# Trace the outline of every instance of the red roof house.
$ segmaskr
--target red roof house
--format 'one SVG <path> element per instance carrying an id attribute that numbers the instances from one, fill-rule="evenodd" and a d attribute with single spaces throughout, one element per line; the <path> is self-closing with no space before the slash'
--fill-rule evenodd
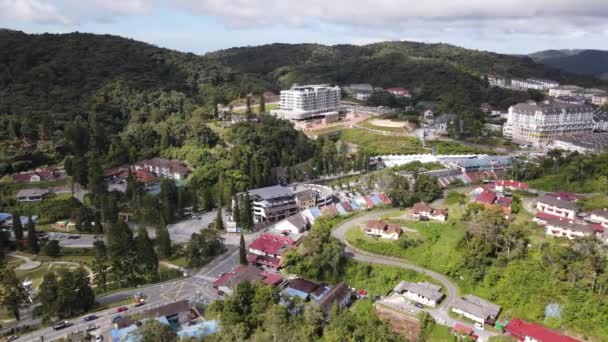
<path id="1" fill-rule="evenodd" d="M 282 255 L 288 250 L 296 246 L 296 242 L 290 238 L 285 236 L 280 236 L 268 234 L 265 233 L 251 243 L 248 248 L 248 261 L 254 264 L 270 266 L 270 267 L 279 268 L 281 264 Z"/>
<path id="2" fill-rule="evenodd" d="M 458 334 L 462 334 L 466 336 L 470 336 L 473 332 L 473 329 L 470 327 L 460 323 L 456 323 L 453 328 L 452 331 Z"/>
<path id="3" fill-rule="evenodd" d="M 495 185 L 500 192 L 504 189 L 517 190 L 527 190 L 529 189 L 529 185 L 527 183 L 523 182 L 516 181 L 510 180 L 496 180 Z"/>
<path id="4" fill-rule="evenodd" d="M 580 342 L 579 340 L 562 334 L 535 323 L 529 323 L 514 317 L 505 328 L 505 332 L 521 341 L 555 342 Z"/>
<path id="5" fill-rule="evenodd" d="M 480 203 L 485 205 L 489 205 L 494 204 L 497 199 L 497 194 L 492 191 L 488 190 L 484 190 L 475 198 L 475 202 Z"/>
<path id="6" fill-rule="evenodd" d="M 387 195 L 383 193 L 379 193 L 378 196 L 383 202 L 386 205 L 390 205 L 392 203 L 390 199 Z"/>
<path id="7" fill-rule="evenodd" d="M 407 89 L 400 87 L 391 87 L 393 88 L 388 88 L 384 90 L 390 93 L 396 97 L 411 97 L 410 91 Z"/>
<path id="8" fill-rule="evenodd" d="M 556 192 L 547 194 L 547 196 L 549 196 L 562 200 L 570 202 L 576 202 L 584 198 L 585 197 L 577 193 L 560 191 L 561 192 Z"/>
<path id="9" fill-rule="evenodd" d="M 372 199 L 368 196 L 364 196 L 364 200 L 366 201 L 368 208 L 372 208 L 376 205 L 375 204 Z"/>
<path id="10" fill-rule="evenodd" d="M 136 170 L 133 174 L 136 179 L 144 184 L 149 183 L 155 182 L 158 178 L 155 176 L 150 172 L 146 170 Z"/>

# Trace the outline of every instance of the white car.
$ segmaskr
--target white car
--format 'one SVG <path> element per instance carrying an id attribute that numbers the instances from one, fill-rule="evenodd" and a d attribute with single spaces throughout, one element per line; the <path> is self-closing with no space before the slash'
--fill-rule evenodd
<path id="1" fill-rule="evenodd" d="M 103 337 L 102 335 L 98 335 L 96 336 L 95 337 L 95 342 L 101 342 L 103 341 Z"/>
<path id="2" fill-rule="evenodd" d="M 484 331 L 485 329 L 483 324 L 479 323 L 475 323 L 474 326 L 477 329 L 481 331 Z"/>

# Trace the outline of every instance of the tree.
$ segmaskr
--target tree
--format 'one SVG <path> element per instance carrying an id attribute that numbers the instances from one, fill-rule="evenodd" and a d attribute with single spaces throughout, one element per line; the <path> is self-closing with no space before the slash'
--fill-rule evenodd
<path id="1" fill-rule="evenodd" d="M 44 251 L 46 255 L 52 257 L 56 257 L 60 255 L 61 248 L 58 240 L 50 240 L 45 244 L 44 249 Z"/>
<path id="2" fill-rule="evenodd" d="M 178 208 L 177 206 L 178 200 L 178 191 L 174 181 L 169 179 L 163 179 L 161 183 L 161 191 L 159 195 L 160 203 L 162 211 L 162 215 L 165 223 L 173 223 L 175 220 Z"/>
<path id="3" fill-rule="evenodd" d="M 93 270 L 95 274 L 95 280 L 96 284 L 103 292 L 107 292 L 107 275 L 108 271 L 109 263 L 106 246 L 103 240 L 97 240 L 94 242 L 95 254 L 95 259 L 93 262 Z"/>
<path id="4" fill-rule="evenodd" d="M 137 255 L 132 231 L 131 231 L 126 223 L 122 221 L 117 221 L 106 230 L 106 240 L 108 244 L 108 254 L 111 267 L 114 278 L 120 285 L 124 284 L 128 284 L 132 285 L 135 281 L 135 272 Z"/>
<path id="5" fill-rule="evenodd" d="M 144 226 L 139 226 L 137 236 L 135 240 L 135 244 L 137 256 L 137 263 L 140 268 L 143 272 L 148 274 L 156 271 L 158 266 L 158 258 L 155 251 L 152 243 L 149 238 L 147 230 Z"/>
<path id="6" fill-rule="evenodd" d="M 35 254 L 39 253 L 40 249 L 39 241 L 38 238 L 37 233 L 35 229 L 35 225 L 31 217 L 28 218 L 27 229 L 27 249 L 30 253 Z"/>
<path id="7" fill-rule="evenodd" d="M 247 257 L 247 251 L 244 236 L 241 232 L 239 248 L 239 263 L 242 265 L 246 265 L 248 264 Z"/>
<path id="8" fill-rule="evenodd" d="M 23 240 L 24 236 L 23 232 L 23 228 L 20 215 L 19 213 L 13 213 L 12 216 L 12 224 L 14 233 L 17 241 L 19 242 Z"/>
<path id="9" fill-rule="evenodd" d="M 190 267 L 197 268 L 202 266 L 208 262 L 211 258 L 224 252 L 225 248 L 220 238 L 218 230 L 204 229 L 197 233 L 192 234 L 191 238 L 186 247 L 186 258 L 190 266 Z"/>
<path id="10" fill-rule="evenodd" d="M 45 320 L 51 319 L 56 316 L 58 311 L 57 304 L 57 300 L 59 291 L 57 277 L 55 273 L 51 271 L 46 273 L 43 277 L 43 280 L 39 288 L 38 292 L 37 297 L 41 304 L 45 315 Z"/>
<path id="11" fill-rule="evenodd" d="M 20 315 L 19 308 L 25 297 L 25 291 L 21 283 L 12 269 L 7 269 L 2 265 L 0 268 L 0 304 L 8 309 L 8 310 L 16 320 L 20 320 Z"/>
<path id="12" fill-rule="evenodd" d="M 251 96 L 249 95 L 247 95 L 246 98 L 246 114 L 248 115 L 252 114 L 251 100 Z"/>
<path id="13" fill-rule="evenodd" d="M 246 230 L 250 230 L 254 227 L 253 218 L 253 213 L 251 205 L 251 201 L 250 197 L 249 192 L 246 192 L 243 199 L 243 203 L 241 207 L 241 215 L 240 215 L 242 223 L 242 228 Z"/>
<path id="14" fill-rule="evenodd" d="M 166 225 L 161 222 L 156 227 L 156 240 L 158 248 L 158 255 L 162 258 L 169 258 L 171 255 L 171 242 L 169 233 L 167 229 Z"/>
<path id="15" fill-rule="evenodd" d="M 146 321 L 141 328 L 131 333 L 135 335 L 137 340 L 143 342 L 171 342 L 178 341 L 178 337 L 171 329 L 168 325 L 159 322 L 155 320 L 151 319 Z"/>
<path id="16" fill-rule="evenodd" d="M 219 230 L 224 230 L 225 228 L 223 221 L 222 208 L 220 207 L 218 207 L 216 214 L 215 224 L 215 228 Z"/>
<path id="17" fill-rule="evenodd" d="M 232 217 L 237 227 L 242 227 L 241 213 L 240 204 L 239 206 L 240 198 L 238 195 L 234 197 L 233 202 L 234 203 L 232 211 Z"/>
<path id="18" fill-rule="evenodd" d="M 259 113 L 262 114 L 266 113 L 265 100 L 265 98 L 263 94 L 261 96 L 260 94 L 259 105 Z"/>

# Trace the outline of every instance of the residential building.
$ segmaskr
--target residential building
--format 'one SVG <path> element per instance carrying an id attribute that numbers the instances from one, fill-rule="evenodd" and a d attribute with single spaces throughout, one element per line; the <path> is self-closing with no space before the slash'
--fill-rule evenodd
<path id="1" fill-rule="evenodd" d="M 591 99 L 592 104 L 599 106 L 603 106 L 608 104 L 608 93 L 604 93 L 600 94 L 597 94 L 592 96 L 592 101 Z"/>
<path id="2" fill-rule="evenodd" d="M 507 82 L 505 78 L 495 75 L 486 75 L 488 82 L 490 86 L 501 87 L 505 87 Z"/>
<path id="3" fill-rule="evenodd" d="M 546 194 L 548 196 L 570 202 L 577 202 L 585 198 L 583 195 L 571 192 L 560 191 Z"/>
<path id="4" fill-rule="evenodd" d="M 424 202 L 415 203 L 412 209 L 412 216 L 419 218 L 425 218 L 439 221 L 444 222 L 448 219 L 448 213 L 447 209 L 437 209 Z"/>
<path id="5" fill-rule="evenodd" d="M 580 342 L 579 340 L 562 334 L 535 323 L 529 323 L 517 318 L 512 318 L 504 329 L 505 333 L 515 338 L 519 341 L 526 342 Z"/>
<path id="6" fill-rule="evenodd" d="M 426 282 L 413 283 L 404 281 L 401 281 L 393 290 L 393 292 L 400 294 L 407 299 L 420 303 L 426 306 L 434 307 L 441 302 L 441 300 L 445 297 L 441 290 L 441 286 Z"/>
<path id="7" fill-rule="evenodd" d="M 504 192 L 507 190 L 513 191 L 517 190 L 521 190 L 526 191 L 529 189 L 529 185 L 527 183 L 523 182 L 516 181 L 510 180 L 497 180 L 494 184 L 495 191 Z"/>
<path id="8" fill-rule="evenodd" d="M 584 105 L 586 102 L 585 96 L 559 96 L 554 98 L 554 101 L 559 103 L 572 104 Z"/>
<path id="9" fill-rule="evenodd" d="M 458 169 L 464 172 L 475 172 L 493 170 L 503 170 L 509 167 L 512 163 L 512 158 L 508 156 L 491 156 L 483 155 L 479 156 L 466 157 L 458 157 L 441 159 L 440 161 L 446 168 L 453 169 Z"/>
<path id="10" fill-rule="evenodd" d="M 303 120 L 316 117 L 323 116 L 328 113 L 340 111 L 340 105 L 341 91 L 339 86 L 331 86 L 327 84 L 320 85 L 306 85 L 302 86 L 294 85 L 288 90 L 282 90 L 280 94 L 280 109 L 271 111 L 272 114 L 285 119 L 296 120 Z"/>
<path id="11" fill-rule="evenodd" d="M 268 222 L 277 222 L 293 215 L 305 209 L 315 207 L 324 207 L 332 203 L 334 198 L 332 189 L 321 185 L 309 184 L 298 184 L 286 186 L 278 185 L 250 190 L 248 191 L 252 202 L 253 216 L 255 223 Z"/>
<path id="12" fill-rule="evenodd" d="M 594 124 L 593 129 L 595 131 L 608 131 L 608 112 L 605 111 L 601 109 L 594 110 L 593 119 Z"/>
<path id="13" fill-rule="evenodd" d="M 560 83 L 550 80 L 534 78 L 529 78 L 524 80 L 522 79 L 511 79 L 511 87 L 518 89 L 527 90 L 531 89 L 534 90 L 543 91 L 558 87 Z"/>
<path id="14" fill-rule="evenodd" d="M 332 288 L 324 297 L 319 300 L 319 306 L 322 312 L 327 316 L 330 314 L 332 309 L 335 304 L 338 309 L 342 309 L 349 305 L 351 301 L 352 292 L 348 286 L 342 282 Z"/>
<path id="15" fill-rule="evenodd" d="M 493 325 L 495 322 L 501 310 L 501 307 L 495 304 L 478 297 L 471 295 L 465 295 L 455 301 L 451 308 L 452 311 L 476 322 L 482 324 L 488 324 Z"/>
<path id="16" fill-rule="evenodd" d="M 281 295 L 288 297 L 295 297 L 299 298 L 303 300 L 312 300 L 318 302 L 331 290 L 328 286 L 304 279 L 298 278 L 289 281 L 287 285 L 283 291 L 281 291 Z"/>
<path id="17" fill-rule="evenodd" d="M 593 209 L 587 219 L 588 220 L 594 223 L 601 224 L 604 228 L 608 229 L 608 210 L 606 209 Z"/>
<path id="18" fill-rule="evenodd" d="M 592 101 L 593 96 L 605 94 L 607 94 L 606 90 L 599 89 L 595 88 L 585 88 L 583 94 L 586 99 Z"/>
<path id="19" fill-rule="evenodd" d="M 309 223 L 307 219 L 302 212 L 295 214 L 272 225 L 268 228 L 267 232 L 271 234 L 276 235 L 288 237 L 297 242 L 302 238 L 304 233 L 309 227 Z"/>
<path id="20" fill-rule="evenodd" d="M 18 202 L 31 202 L 43 200 L 52 194 L 48 189 L 36 188 L 31 188 L 29 189 L 25 189 L 19 190 L 16 197 Z"/>
<path id="21" fill-rule="evenodd" d="M 593 224 L 584 224 L 575 222 L 566 219 L 552 220 L 551 219 L 546 221 L 546 223 L 544 226 L 545 234 L 549 236 L 560 237 L 566 237 L 569 239 L 573 239 L 588 236 L 593 236 L 602 233 L 603 229 L 601 225 Z"/>
<path id="22" fill-rule="evenodd" d="M 403 231 L 399 225 L 395 224 L 388 224 L 381 220 L 371 220 L 367 221 L 364 229 L 365 234 L 386 239 L 395 240 L 399 238 Z"/>
<path id="23" fill-rule="evenodd" d="M 411 96 L 411 94 L 409 90 L 404 88 L 398 87 L 391 87 L 393 88 L 389 88 L 383 89 L 396 97 L 410 98 Z"/>
<path id="24" fill-rule="evenodd" d="M 554 88 L 550 89 L 549 90 L 549 96 L 555 97 L 566 96 L 576 96 L 583 95 L 584 93 L 584 88 L 574 85 L 561 85 Z"/>
<path id="25" fill-rule="evenodd" d="M 63 179 L 64 173 L 53 169 L 40 169 L 30 172 L 26 172 L 18 173 L 13 175 L 13 181 L 17 183 L 31 182 L 52 181 Z"/>
<path id="26" fill-rule="evenodd" d="M 271 286 L 276 286 L 282 282 L 283 280 L 282 276 L 276 273 L 271 273 L 264 271 L 259 268 L 252 265 L 245 266 L 241 265 L 232 270 L 232 271 L 222 275 L 212 283 L 212 287 L 218 290 L 218 293 L 223 294 L 231 295 L 234 291 L 239 283 L 245 281 L 252 281 L 250 282 L 258 281 Z"/>
<path id="27" fill-rule="evenodd" d="M 152 158 L 154 159 L 139 161 L 133 165 L 133 170 L 137 171 L 141 170 L 145 170 L 152 173 L 157 177 L 163 177 L 172 179 L 176 180 L 180 180 L 185 179 L 190 172 L 186 164 L 178 160 L 172 160 L 160 158 Z"/>
<path id="28" fill-rule="evenodd" d="M 448 133 L 448 128 L 452 126 L 457 125 L 457 121 L 458 117 L 454 114 L 450 113 L 444 113 L 439 116 L 433 120 L 436 130 L 438 131 L 440 135 L 447 135 Z"/>
<path id="29" fill-rule="evenodd" d="M 561 199 L 560 197 L 556 197 L 549 195 L 545 195 L 537 200 L 536 209 L 539 211 L 559 217 L 573 220 L 576 218 L 576 214 L 580 211 L 579 207 L 575 204 L 569 201 Z"/>
<path id="30" fill-rule="evenodd" d="M 374 90 L 372 85 L 370 84 L 351 84 L 348 86 L 344 87 L 344 90 L 350 94 L 352 96 L 359 100 L 365 101 L 366 100 L 371 96 L 371 94 Z"/>
<path id="31" fill-rule="evenodd" d="M 250 263 L 263 266 L 267 266 L 273 268 L 280 268 L 281 266 L 283 254 L 296 246 L 296 242 L 289 237 L 279 236 L 264 233 L 250 244 L 248 247 L 248 254 L 247 258 Z"/>
<path id="32" fill-rule="evenodd" d="M 593 133 L 583 133 L 559 137 L 554 140 L 554 148 L 572 152 L 576 151 L 580 153 L 600 153 L 606 150 L 608 146 L 608 132 L 597 132 Z"/>
<path id="33" fill-rule="evenodd" d="M 506 122 L 503 127 L 503 135 L 517 143 L 522 143 L 531 144 L 537 146 L 546 146 L 552 143 L 555 138 L 565 135 L 591 132 L 594 126 L 593 115 L 593 107 L 586 105 L 569 104 L 552 101 L 546 101 L 537 103 L 520 103 L 509 108 L 509 113 Z"/>

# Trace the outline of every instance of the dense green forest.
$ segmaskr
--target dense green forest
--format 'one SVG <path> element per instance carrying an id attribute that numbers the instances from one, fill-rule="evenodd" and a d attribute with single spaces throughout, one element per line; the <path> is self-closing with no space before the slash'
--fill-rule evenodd
<path id="1" fill-rule="evenodd" d="M 537 52 L 528 56 L 539 62 L 558 69 L 577 74 L 588 75 L 594 76 L 604 80 L 608 79 L 608 51 L 598 50 L 548 50 Z"/>

